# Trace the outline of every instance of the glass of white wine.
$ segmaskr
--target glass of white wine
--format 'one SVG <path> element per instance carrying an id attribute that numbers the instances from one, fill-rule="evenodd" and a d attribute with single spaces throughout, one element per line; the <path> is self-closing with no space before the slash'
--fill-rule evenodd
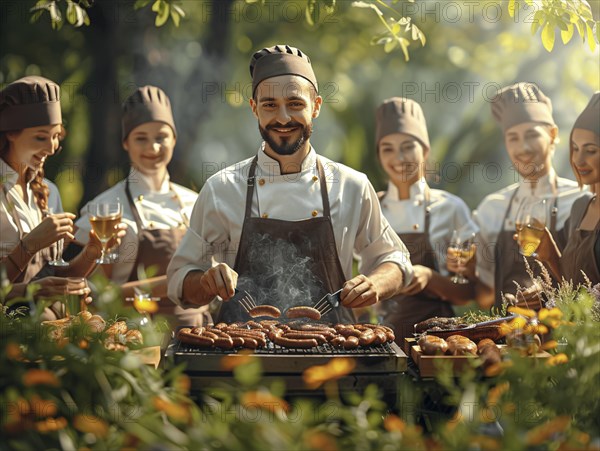
<path id="1" fill-rule="evenodd" d="M 110 202 L 102 202 L 89 204 L 87 210 L 92 228 L 102 244 L 101 257 L 95 261 L 99 264 L 110 264 L 114 262 L 107 255 L 107 245 L 110 240 L 115 237 L 118 232 L 117 225 L 122 221 L 122 206 L 118 199 Z"/>
<path id="2" fill-rule="evenodd" d="M 62 256 L 64 248 L 64 238 L 60 238 L 56 243 L 56 252 L 53 259 L 47 263 L 51 266 L 60 267 L 64 267 L 69 266 L 69 263 L 64 260 Z M 47 211 L 48 215 L 53 215 L 55 212 L 53 208 L 48 208 Z"/>
<path id="3" fill-rule="evenodd" d="M 544 233 L 547 219 L 547 204 L 545 198 L 544 200 L 531 202 L 526 201 L 522 203 L 517 213 L 515 223 L 517 235 L 517 241 L 519 245 L 519 252 L 523 255 L 528 257 L 535 256 Z"/>
<path id="4" fill-rule="evenodd" d="M 463 266 L 472 259 L 475 253 L 473 246 L 475 242 L 475 235 L 474 233 L 468 238 L 462 241 L 459 237 L 457 231 L 454 231 L 448 250 L 458 261 L 459 265 Z M 458 271 L 455 275 L 450 278 L 451 282 L 458 284 L 468 284 L 469 280 L 464 276 L 462 271 Z"/>

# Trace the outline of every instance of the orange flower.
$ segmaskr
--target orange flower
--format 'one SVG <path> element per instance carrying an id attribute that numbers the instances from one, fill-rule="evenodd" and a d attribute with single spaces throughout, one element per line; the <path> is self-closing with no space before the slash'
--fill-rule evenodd
<path id="1" fill-rule="evenodd" d="M 547 334 L 548 332 L 548 328 L 543 324 L 527 324 L 524 328 L 524 332 L 528 334 L 534 335 L 535 334 Z"/>
<path id="2" fill-rule="evenodd" d="M 44 385 L 48 385 L 56 387 L 60 386 L 59 380 L 53 372 L 47 370 L 37 369 L 29 369 L 23 376 L 23 383 L 25 386 Z"/>
<path id="3" fill-rule="evenodd" d="M 546 365 L 551 366 L 555 366 L 561 364 L 567 363 L 569 360 L 567 355 L 563 353 L 560 353 L 553 356 L 546 361 Z"/>
<path id="4" fill-rule="evenodd" d="M 510 382 L 503 382 L 491 388 L 488 393 L 487 400 L 488 405 L 498 404 L 497 403 L 502 395 L 508 390 L 510 386 Z"/>
<path id="5" fill-rule="evenodd" d="M 315 389 L 319 387 L 324 383 L 328 381 L 337 380 L 351 372 L 355 368 L 356 364 L 354 360 L 350 358 L 344 358 L 338 357 L 336 358 L 332 358 L 327 364 L 314 366 L 308 368 L 304 371 L 303 376 L 304 381 L 307 387 L 311 389 Z"/>
<path id="6" fill-rule="evenodd" d="M 544 350 L 554 349 L 556 348 L 558 344 L 556 340 L 550 340 L 542 344 L 541 349 Z"/>
<path id="7" fill-rule="evenodd" d="M 79 414 L 74 417 L 73 422 L 74 427 L 81 432 L 86 433 L 90 433 L 100 438 L 106 437 L 109 431 L 109 425 L 102 419 L 92 415 L 87 415 Z"/>
<path id="8" fill-rule="evenodd" d="M 64 429 L 67 425 L 67 421 L 63 416 L 58 418 L 48 418 L 41 421 L 35 422 L 35 429 L 39 432 L 43 434 L 53 432 Z"/>
<path id="9" fill-rule="evenodd" d="M 133 303 L 134 307 L 137 311 L 141 313 L 145 312 L 150 313 L 156 313 L 159 308 L 159 303 L 155 301 L 141 297 L 135 297 Z"/>
<path id="10" fill-rule="evenodd" d="M 30 401 L 30 405 L 33 412 L 37 417 L 53 417 L 57 412 L 57 406 L 55 402 L 50 400 L 43 399 L 36 395 L 33 395 Z"/>
<path id="11" fill-rule="evenodd" d="M 553 319 L 559 320 L 562 319 L 563 314 L 561 310 L 555 307 L 551 309 L 542 308 L 539 312 L 538 315 L 539 321 L 543 321 L 548 318 Z"/>
<path id="12" fill-rule="evenodd" d="M 448 432 L 451 432 L 455 430 L 458 425 L 464 422 L 464 417 L 460 411 L 461 410 L 457 410 L 454 415 L 453 418 L 446 423 L 445 427 Z"/>
<path id="13" fill-rule="evenodd" d="M 324 432 L 314 432 L 305 437 L 305 441 L 310 449 L 322 451 L 337 451 L 338 449 L 335 438 L 328 434 Z"/>
<path id="14" fill-rule="evenodd" d="M 267 391 L 251 391 L 243 393 L 241 400 L 242 405 L 247 408 L 260 408 L 274 413 L 283 412 L 289 412 L 289 404 L 284 400 L 274 395 Z"/>
<path id="15" fill-rule="evenodd" d="M 89 344 L 87 340 L 81 339 L 78 344 L 79 348 L 83 349 L 87 349 L 89 346 Z"/>
<path id="16" fill-rule="evenodd" d="M 159 397 L 154 397 L 152 401 L 154 407 L 158 410 L 166 413 L 168 417 L 174 421 L 179 422 L 185 423 L 189 422 L 190 418 L 190 413 L 189 406 L 182 404 L 177 404 Z"/>
<path id="17" fill-rule="evenodd" d="M 6 354 L 8 359 L 13 360 L 22 360 L 22 353 L 21 349 L 19 345 L 13 342 L 9 342 L 6 346 Z"/>
<path id="18" fill-rule="evenodd" d="M 513 306 L 508 307 L 508 312 L 523 316 L 527 318 L 534 318 L 536 317 L 536 313 L 534 310 L 521 308 L 522 307 Z"/>
<path id="19" fill-rule="evenodd" d="M 571 418 L 568 416 L 559 416 L 559 417 L 552 419 L 541 425 L 536 427 L 528 432 L 526 438 L 526 444 L 535 446 L 543 444 L 552 436 L 557 433 L 560 433 L 566 430 L 569 426 L 571 422 Z"/>
<path id="20" fill-rule="evenodd" d="M 243 350 L 235 354 L 230 354 L 225 356 L 220 360 L 220 364 L 221 368 L 225 371 L 231 371 L 238 366 L 245 365 L 253 361 L 255 358 L 251 350 Z"/>
<path id="21" fill-rule="evenodd" d="M 178 393 L 187 394 L 189 393 L 191 386 L 191 382 L 190 378 L 186 375 L 184 374 L 180 374 L 173 382 L 173 387 Z"/>
<path id="22" fill-rule="evenodd" d="M 496 363 L 495 363 L 486 368 L 484 372 L 485 376 L 490 377 L 494 377 L 502 373 L 505 369 L 510 368 L 513 364 L 513 362 L 509 360 L 505 360 L 507 361 L 503 361 Z"/>
<path id="23" fill-rule="evenodd" d="M 402 419 L 397 416 L 393 414 L 390 414 L 385 417 L 384 422 L 384 428 L 389 432 L 397 431 L 398 432 L 403 432 L 406 427 L 406 423 Z"/>

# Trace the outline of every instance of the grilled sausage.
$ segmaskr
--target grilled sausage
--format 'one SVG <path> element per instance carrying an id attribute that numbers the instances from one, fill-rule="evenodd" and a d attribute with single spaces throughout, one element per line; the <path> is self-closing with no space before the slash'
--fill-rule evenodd
<path id="1" fill-rule="evenodd" d="M 367 330 L 363 331 L 360 336 L 359 339 L 359 344 L 362 346 L 370 346 L 375 340 L 375 334 L 372 330 L 367 328 Z"/>
<path id="2" fill-rule="evenodd" d="M 245 339 L 241 337 L 231 337 L 232 342 L 234 347 L 240 347 L 244 346 L 245 342 Z"/>
<path id="3" fill-rule="evenodd" d="M 297 307 L 292 307 L 287 310 L 286 315 L 289 318 L 302 318 L 302 317 L 311 319 L 315 320 L 319 320 L 321 317 L 321 313 L 316 309 L 312 307 L 304 306 L 299 306 Z"/>
<path id="4" fill-rule="evenodd" d="M 375 337 L 376 337 L 374 343 L 373 341 L 373 345 L 381 345 L 387 342 L 387 336 L 384 330 L 379 328 L 374 331 Z"/>
<path id="5" fill-rule="evenodd" d="M 353 336 L 357 338 L 361 336 L 362 332 L 356 329 L 352 328 L 347 328 L 340 331 L 339 330 L 339 334 L 347 338 Z"/>
<path id="6" fill-rule="evenodd" d="M 216 334 L 207 330 L 203 330 L 205 331 L 202 334 L 202 336 L 207 337 L 213 340 L 216 340 L 220 336 Z"/>
<path id="7" fill-rule="evenodd" d="M 198 346 L 206 348 L 212 347 L 214 344 L 214 340 L 210 338 L 193 334 L 189 332 L 185 332 L 185 329 L 181 329 L 178 334 L 178 338 L 181 342 Z"/>
<path id="8" fill-rule="evenodd" d="M 345 350 L 346 349 L 356 349 L 359 345 L 359 338 L 355 336 L 348 336 L 345 341 L 343 345 Z"/>
<path id="9" fill-rule="evenodd" d="M 246 337 L 244 337 L 242 346 L 245 348 L 250 349 L 257 349 L 259 346 L 259 342 L 256 340 L 252 338 Z"/>
<path id="10" fill-rule="evenodd" d="M 337 347 L 343 347 L 346 341 L 346 338 L 342 336 L 335 336 L 330 342 L 332 346 Z"/>
<path id="11" fill-rule="evenodd" d="M 315 339 L 319 345 L 323 344 L 327 342 L 326 338 L 322 335 L 318 334 L 305 332 L 306 333 L 294 332 L 291 332 L 281 335 L 282 337 L 292 339 Z"/>
<path id="12" fill-rule="evenodd" d="M 277 307 L 269 305 L 259 305 L 249 310 L 248 314 L 253 318 L 261 316 L 267 316 L 275 318 L 279 318 L 281 315 L 281 311 Z"/>
<path id="13" fill-rule="evenodd" d="M 282 336 L 276 336 L 274 342 L 279 345 L 284 347 L 293 348 L 309 348 L 316 347 L 318 344 L 315 339 L 296 339 L 286 338 Z"/>
<path id="14" fill-rule="evenodd" d="M 189 332 L 196 335 L 202 335 L 202 334 L 204 331 L 204 327 L 193 327 Z"/>
<path id="15" fill-rule="evenodd" d="M 244 347 L 246 343 L 246 339 L 250 339 L 255 341 L 261 346 L 266 346 L 266 339 L 256 335 L 245 334 L 242 332 L 240 333 L 231 331 L 229 333 L 232 338 L 235 337 L 239 337 L 244 339 Z"/>
<path id="16" fill-rule="evenodd" d="M 214 346 L 216 346 L 223 349 L 229 349 L 233 348 L 233 343 L 232 338 L 228 338 L 218 337 L 218 338 L 214 340 Z"/>

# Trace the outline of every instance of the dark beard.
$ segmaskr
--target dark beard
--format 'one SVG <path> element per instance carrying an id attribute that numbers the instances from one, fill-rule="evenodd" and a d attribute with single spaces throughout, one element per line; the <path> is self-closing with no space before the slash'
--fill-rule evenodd
<path id="1" fill-rule="evenodd" d="M 259 125 L 259 130 L 262 137 L 272 150 L 279 155 L 285 156 L 292 155 L 300 149 L 308 140 L 312 134 L 312 123 L 306 126 L 296 123 L 290 123 L 285 125 L 275 124 L 266 126 L 266 129 Z M 279 144 L 270 136 L 269 129 L 277 127 L 281 128 L 288 127 L 301 127 L 302 131 L 301 135 L 295 142 L 289 142 L 287 138 L 281 139 L 281 144 Z"/>

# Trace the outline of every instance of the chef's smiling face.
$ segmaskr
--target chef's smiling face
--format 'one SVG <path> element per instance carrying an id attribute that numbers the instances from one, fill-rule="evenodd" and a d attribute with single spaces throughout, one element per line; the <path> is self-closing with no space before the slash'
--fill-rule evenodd
<path id="1" fill-rule="evenodd" d="M 424 172 L 424 165 L 428 155 L 428 149 L 421 144 L 419 140 L 410 135 L 402 133 L 395 133 L 384 136 L 379 142 L 378 149 L 379 159 L 384 170 L 391 180 L 395 185 L 406 184 L 411 185 L 420 179 Z"/>
<path id="2" fill-rule="evenodd" d="M 6 136 L 10 144 L 8 153 L 5 160 L 16 170 L 27 168 L 37 171 L 42 168 L 47 158 L 55 154 L 60 147 L 60 142 L 64 136 L 64 130 L 61 124 L 27 128 L 17 132 L 8 132 Z"/>
<path id="3" fill-rule="evenodd" d="M 145 175 L 163 175 L 160 173 L 166 171 L 166 167 L 171 160 L 176 141 L 172 128 L 167 124 L 160 122 L 149 122 L 138 126 L 132 130 L 123 143 L 123 146 L 128 153 L 133 167 Z"/>
<path id="4" fill-rule="evenodd" d="M 514 126 L 508 129 L 504 134 L 506 148 L 514 167 L 522 177 L 526 179 L 535 180 L 547 174 L 551 167 L 551 160 L 554 147 L 553 145 L 558 135 L 558 127 L 534 122 L 526 122 Z"/>
<path id="5" fill-rule="evenodd" d="M 312 84 L 302 77 L 291 75 L 284 75 L 266 79 L 257 86 L 254 98 L 249 100 L 253 113 L 258 120 L 259 130 L 267 146 L 267 152 L 271 151 L 278 155 L 292 155 L 301 150 L 307 152 L 309 148 L 308 142 L 312 132 L 312 121 L 318 116 L 323 99 L 317 95 Z"/>
<path id="6" fill-rule="evenodd" d="M 600 184 L 600 136 L 589 130 L 575 128 L 573 131 L 571 139 L 571 162 L 577 178 L 580 183 L 584 185 Z"/>

